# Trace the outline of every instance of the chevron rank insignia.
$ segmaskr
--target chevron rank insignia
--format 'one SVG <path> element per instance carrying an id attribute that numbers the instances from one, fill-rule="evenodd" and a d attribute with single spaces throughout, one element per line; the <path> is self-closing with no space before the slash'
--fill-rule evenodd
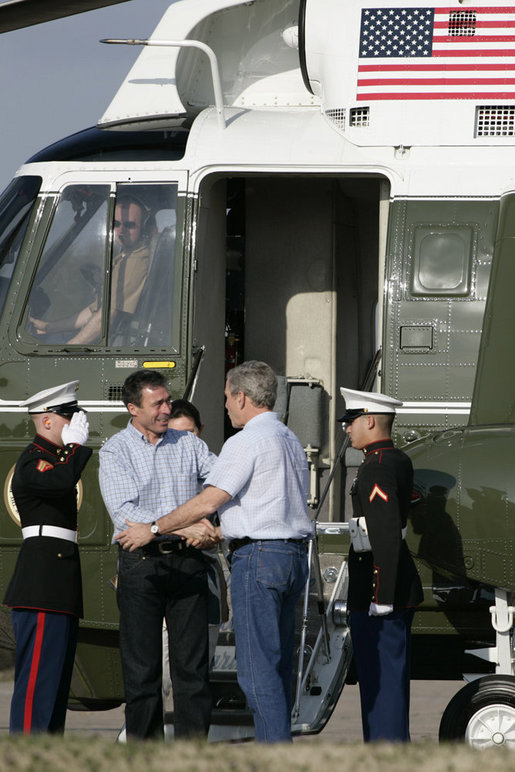
<path id="1" fill-rule="evenodd" d="M 369 497 L 369 502 L 371 503 L 377 495 L 386 502 L 388 502 L 388 494 L 386 494 L 376 483 Z"/>
<path id="2" fill-rule="evenodd" d="M 40 460 L 37 465 L 36 469 L 40 472 L 45 472 L 49 470 L 54 468 L 52 464 L 49 462 L 45 460 Z"/>

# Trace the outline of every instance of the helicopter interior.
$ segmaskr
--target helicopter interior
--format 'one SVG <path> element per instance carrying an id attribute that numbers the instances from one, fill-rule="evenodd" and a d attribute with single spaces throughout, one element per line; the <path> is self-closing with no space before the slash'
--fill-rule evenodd
<path id="1" fill-rule="evenodd" d="M 329 456 L 333 457 L 342 435 L 337 419 L 342 408 L 335 396 L 343 383 L 359 387 L 378 347 L 377 310 L 379 291 L 379 257 L 380 201 L 386 190 L 381 179 L 369 177 L 247 176 L 216 178 L 212 175 L 201 186 L 197 236 L 196 309 L 194 319 L 194 342 L 207 346 L 203 367 L 216 374 L 217 363 L 224 362 L 226 369 L 245 359 L 262 359 L 286 377 L 289 395 L 288 424 L 298 434 L 304 447 L 311 446 L 319 484 L 327 472 Z M 200 378 L 195 396 L 201 405 L 212 405 L 212 415 L 207 414 L 206 427 L 216 426 L 217 415 L 223 415 L 223 406 L 213 398 L 212 383 Z M 219 329 L 225 324 L 225 352 L 221 351 Z M 218 288 L 225 276 L 225 293 Z M 336 509 L 334 519 L 345 519 Z M 348 462 L 355 464 L 351 450 Z"/>

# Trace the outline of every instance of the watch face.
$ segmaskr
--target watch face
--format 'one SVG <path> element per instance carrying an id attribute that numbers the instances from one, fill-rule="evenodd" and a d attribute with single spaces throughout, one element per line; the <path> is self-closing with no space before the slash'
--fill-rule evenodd
<path id="1" fill-rule="evenodd" d="M 157 525 L 158 524 L 152 524 L 151 527 L 151 533 L 155 534 L 159 533 L 159 529 Z"/>

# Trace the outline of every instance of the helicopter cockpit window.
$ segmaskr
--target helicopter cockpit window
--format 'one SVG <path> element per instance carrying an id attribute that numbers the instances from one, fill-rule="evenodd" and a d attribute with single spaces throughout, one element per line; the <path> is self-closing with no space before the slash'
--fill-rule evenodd
<path id="1" fill-rule="evenodd" d="M 41 183 L 41 177 L 32 176 L 15 179 L 4 192 L 0 201 L 0 312 L 2 311 L 6 300 L 12 277 L 33 208 Z"/>
<path id="2" fill-rule="evenodd" d="M 80 338 L 86 326 L 100 309 L 102 304 L 106 254 L 106 240 L 108 232 L 109 186 L 67 186 L 60 199 L 48 235 L 29 297 L 26 318 L 26 330 L 41 343 L 51 344 L 84 342 Z M 95 343 L 101 338 L 101 323 L 86 342 Z"/>
<path id="3" fill-rule="evenodd" d="M 118 185 L 114 207 L 110 207 L 110 186 L 70 186 L 65 189 L 58 204 L 29 297 L 25 331 L 42 343 L 53 344 L 81 345 L 106 343 L 110 346 L 137 346 L 172 345 L 172 304 L 171 299 L 174 264 L 177 185 L 127 185 Z"/>
<path id="4" fill-rule="evenodd" d="M 118 185 L 113 226 L 114 238 L 111 277 L 111 305 L 108 346 L 170 346 L 172 342 L 172 321 L 174 260 L 176 233 L 177 184 L 145 185 Z"/>

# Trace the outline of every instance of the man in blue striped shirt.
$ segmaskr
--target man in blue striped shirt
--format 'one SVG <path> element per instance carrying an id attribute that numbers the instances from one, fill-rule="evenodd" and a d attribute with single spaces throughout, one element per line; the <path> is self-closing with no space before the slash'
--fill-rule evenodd
<path id="1" fill-rule="evenodd" d="M 228 372 L 225 392 L 226 406 L 232 426 L 244 429 L 226 442 L 205 483 L 205 490 L 190 501 L 157 521 L 160 534 L 189 525 L 214 512 L 219 512 L 223 537 L 228 540 L 232 559 L 231 595 L 236 641 L 238 680 L 253 712 L 256 739 L 263 742 L 291 742 L 291 688 L 294 638 L 295 606 L 307 579 L 306 541 L 313 536 L 313 526 L 307 514 L 308 467 L 304 451 L 299 441 L 272 410 L 276 400 L 277 380 L 271 368 L 263 362 L 248 361 Z M 151 542 L 153 535 L 150 528 L 129 521 L 129 528 L 114 536 L 125 549 L 131 551 Z"/>
<path id="2" fill-rule="evenodd" d="M 177 738 L 207 735 L 210 720 L 211 700 L 209 681 L 207 607 L 208 597 L 207 568 L 201 549 L 213 545 L 216 534 L 212 524 L 206 520 L 161 537 L 154 521 L 197 494 L 199 484 L 207 478 L 215 459 L 204 442 L 191 433 L 168 430 L 171 402 L 164 376 L 159 371 L 139 370 L 128 376 L 123 386 L 122 397 L 131 417 L 128 427 L 110 438 L 100 450 L 100 488 L 116 532 L 127 526 L 127 521 L 147 524 L 156 538 L 149 544 L 130 552 L 119 550 L 117 599 L 120 611 L 120 646 L 126 698 L 126 726 L 128 738 L 163 738 L 162 671 L 162 621 L 164 616 L 169 632 L 169 657 L 174 696 L 174 731 Z"/>

